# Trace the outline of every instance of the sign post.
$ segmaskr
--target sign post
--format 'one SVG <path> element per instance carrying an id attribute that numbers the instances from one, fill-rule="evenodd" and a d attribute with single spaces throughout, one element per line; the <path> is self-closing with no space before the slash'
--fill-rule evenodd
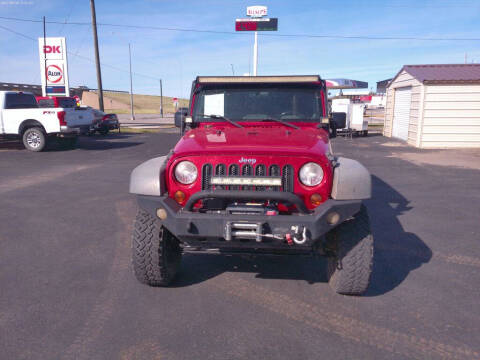
<path id="1" fill-rule="evenodd" d="M 278 31 L 278 18 L 264 18 L 268 14 L 266 6 L 248 6 L 247 9 L 247 15 L 251 18 L 243 19 L 236 19 L 236 25 L 235 27 L 236 31 L 254 31 L 253 65 L 253 75 L 257 77 L 258 59 L 258 31 Z"/>
<path id="2" fill-rule="evenodd" d="M 59 96 L 70 96 L 69 87 L 66 42 L 64 37 L 51 37 L 49 38 L 39 38 L 39 45 L 40 65 L 42 85 L 42 96 L 48 96 L 52 95 Z"/>

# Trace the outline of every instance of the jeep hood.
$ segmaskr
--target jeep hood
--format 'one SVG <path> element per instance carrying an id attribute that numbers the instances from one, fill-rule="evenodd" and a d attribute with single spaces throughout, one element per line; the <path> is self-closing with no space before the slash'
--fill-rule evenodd
<path id="1" fill-rule="evenodd" d="M 328 152 L 328 135 L 326 131 L 312 127 L 302 127 L 299 129 L 288 128 L 284 126 L 246 126 L 242 128 L 230 127 L 231 126 L 209 128 L 205 127 L 196 128 L 187 132 L 177 144 L 174 150 L 176 156 L 198 155 L 205 154 L 237 154 L 244 155 L 253 154 L 301 156 L 323 155 Z"/>

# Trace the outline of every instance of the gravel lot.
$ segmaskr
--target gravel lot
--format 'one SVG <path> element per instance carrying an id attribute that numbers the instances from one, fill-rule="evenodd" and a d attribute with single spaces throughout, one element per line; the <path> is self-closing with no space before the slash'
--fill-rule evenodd
<path id="1" fill-rule="evenodd" d="M 7 359 L 314 359 L 331 357 L 337 359 L 440 359 L 480 359 L 480 168 L 480 151 L 421 151 L 380 136 L 333 140 L 336 153 L 362 161 L 373 174 L 373 198 L 367 202 L 376 241 L 373 283 L 365 297 L 345 297 L 333 293 L 326 282 L 324 259 L 267 257 L 221 257 L 213 255 L 185 256 L 180 277 L 172 288 L 150 288 L 137 283 L 130 269 L 130 236 L 136 209 L 134 199 L 128 192 L 129 172 L 142 161 L 167 152 L 177 142 L 178 134 L 113 134 L 107 137 L 81 138 L 77 150 L 34 153 L 23 150 L 15 143 L 0 143 L 0 358 Z"/>

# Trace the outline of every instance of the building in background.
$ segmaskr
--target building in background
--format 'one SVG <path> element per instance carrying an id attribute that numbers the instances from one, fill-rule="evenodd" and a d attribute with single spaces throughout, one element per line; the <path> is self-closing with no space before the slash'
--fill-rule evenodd
<path id="1" fill-rule="evenodd" d="M 376 94 L 384 94 L 386 93 L 386 89 L 388 85 L 388 84 L 392 79 L 392 78 L 380 81 L 377 82 Z"/>
<path id="2" fill-rule="evenodd" d="M 385 136 L 398 138 L 416 147 L 427 148 L 480 147 L 480 64 L 454 64 L 434 65 L 405 65 L 391 81 L 387 87 L 387 98 L 385 116 L 385 124 L 383 132 Z"/>

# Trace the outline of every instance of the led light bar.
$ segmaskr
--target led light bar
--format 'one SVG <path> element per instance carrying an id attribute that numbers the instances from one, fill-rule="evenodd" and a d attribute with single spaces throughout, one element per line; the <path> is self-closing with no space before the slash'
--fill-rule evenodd
<path id="1" fill-rule="evenodd" d="M 210 183 L 213 185 L 237 185 L 258 186 L 282 186 L 282 177 L 220 177 L 216 176 L 211 178 Z"/>
<path id="2" fill-rule="evenodd" d="M 318 75 L 310 75 L 290 76 L 285 76 L 197 76 L 197 83 L 304 83 L 308 83 L 317 82 L 321 80 Z"/>

